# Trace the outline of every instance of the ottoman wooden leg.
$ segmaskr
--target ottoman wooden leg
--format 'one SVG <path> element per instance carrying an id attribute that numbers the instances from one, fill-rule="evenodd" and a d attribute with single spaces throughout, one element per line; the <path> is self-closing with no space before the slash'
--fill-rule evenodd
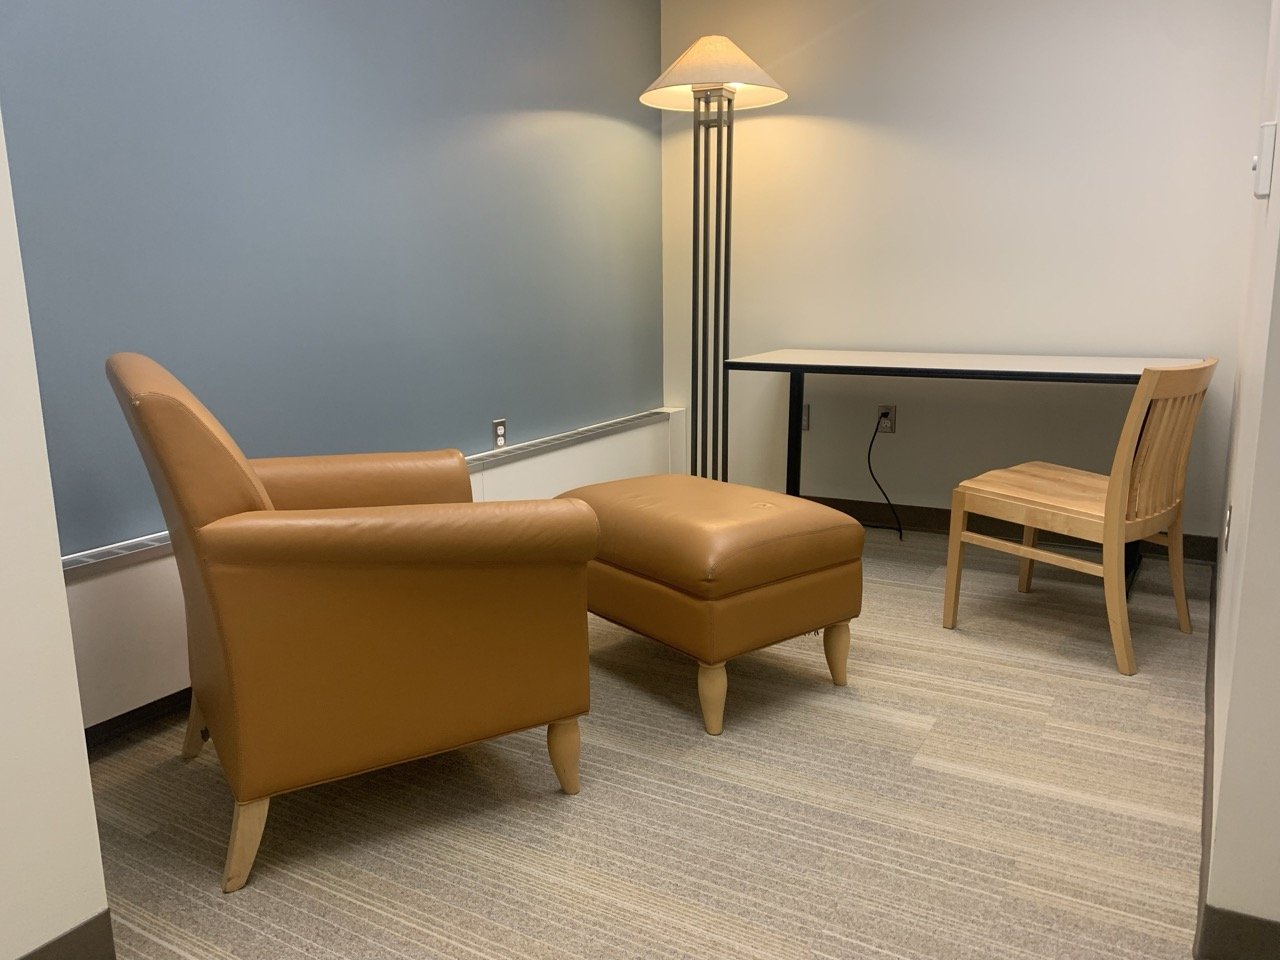
<path id="1" fill-rule="evenodd" d="M 580 749 L 580 731 L 577 717 L 572 719 L 552 721 L 547 728 L 547 744 L 552 765 L 564 793 L 574 795 L 580 791 L 579 771 Z"/>
<path id="2" fill-rule="evenodd" d="M 712 665 L 699 662 L 698 683 L 699 698 L 706 732 L 712 735 L 719 735 L 723 729 L 723 719 L 727 688 L 727 674 L 724 662 Z"/>
<path id="3" fill-rule="evenodd" d="M 850 646 L 850 637 L 849 620 L 839 623 L 830 625 L 825 628 L 823 640 L 826 659 L 834 685 L 847 686 L 847 662 Z"/>

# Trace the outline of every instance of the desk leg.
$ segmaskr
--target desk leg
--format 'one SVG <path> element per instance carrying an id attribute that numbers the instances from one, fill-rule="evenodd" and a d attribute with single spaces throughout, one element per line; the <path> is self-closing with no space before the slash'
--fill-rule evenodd
<path id="1" fill-rule="evenodd" d="M 800 488 L 802 428 L 804 396 L 804 379 L 805 375 L 803 371 L 792 371 L 789 376 L 789 392 L 787 454 L 786 493 L 793 496 L 799 496 Z"/>

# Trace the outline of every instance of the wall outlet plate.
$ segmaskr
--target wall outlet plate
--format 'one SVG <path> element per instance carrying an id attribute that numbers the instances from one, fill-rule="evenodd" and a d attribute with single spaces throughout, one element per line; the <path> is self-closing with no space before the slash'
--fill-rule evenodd
<path id="1" fill-rule="evenodd" d="M 879 405 L 877 408 L 877 431 L 881 433 L 896 434 L 896 405 Z"/>
<path id="2" fill-rule="evenodd" d="M 494 449 L 499 449 L 504 448 L 507 444 L 507 433 L 506 418 L 501 419 L 496 419 L 492 421 L 492 440 Z"/>

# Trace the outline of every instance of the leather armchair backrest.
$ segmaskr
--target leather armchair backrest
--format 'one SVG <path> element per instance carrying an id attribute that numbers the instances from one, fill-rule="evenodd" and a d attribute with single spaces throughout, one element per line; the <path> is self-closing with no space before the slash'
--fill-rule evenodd
<path id="1" fill-rule="evenodd" d="M 272 508 L 270 498 L 239 447 L 203 404 L 160 364 L 140 354 L 122 353 L 107 359 L 107 374 L 142 453 L 172 533 L 180 527 L 190 532 L 225 516 Z"/>
<path id="2" fill-rule="evenodd" d="M 122 352 L 107 359 L 106 370 L 149 473 L 167 523 L 182 586 L 186 611 L 191 680 L 208 726 L 217 741 L 219 758 L 233 786 L 240 781 L 242 761 L 241 735 L 227 654 L 201 564 L 194 547 L 196 530 L 218 519 L 246 512 L 272 509 L 271 499 L 237 445 L 213 415 L 168 370 L 146 356 Z"/>

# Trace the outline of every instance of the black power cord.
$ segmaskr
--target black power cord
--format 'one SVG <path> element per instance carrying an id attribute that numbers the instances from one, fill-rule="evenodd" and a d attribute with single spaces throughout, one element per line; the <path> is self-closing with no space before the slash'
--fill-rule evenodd
<path id="1" fill-rule="evenodd" d="M 880 431 L 881 422 L 889 418 L 888 412 L 880 414 L 875 423 L 872 436 L 867 451 L 867 465 L 870 475 L 892 513 L 896 524 L 896 528 L 900 541 L 903 540 L 903 528 L 898 512 L 876 476 L 872 463 L 871 456 L 875 441 Z M 892 529 L 883 526 L 881 529 Z"/>

